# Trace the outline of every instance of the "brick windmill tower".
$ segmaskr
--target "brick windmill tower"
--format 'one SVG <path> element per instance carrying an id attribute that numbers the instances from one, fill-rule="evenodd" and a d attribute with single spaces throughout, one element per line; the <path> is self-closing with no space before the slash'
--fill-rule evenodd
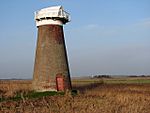
<path id="1" fill-rule="evenodd" d="M 71 83 L 69 69 L 68 63 L 66 50 L 64 37 L 63 28 L 63 24 L 65 24 L 70 21 L 70 17 L 68 13 L 64 10 L 62 6 L 52 6 L 54 7 L 50 7 L 42 9 L 36 12 L 35 13 L 35 17 L 36 25 L 38 29 L 38 36 L 36 52 L 34 68 L 33 79 L 33 89 L 36 91 L 64 91 L 68 89 L 71 89 Z"/>

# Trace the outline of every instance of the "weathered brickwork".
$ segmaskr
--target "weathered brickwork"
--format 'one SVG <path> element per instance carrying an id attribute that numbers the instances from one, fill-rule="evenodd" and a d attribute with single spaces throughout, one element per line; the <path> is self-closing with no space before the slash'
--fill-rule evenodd
<path id="1" fill-rule="evenodd" d="M 71 89 L 71 85 L 69 69 L 66 51 L 64 37 L 63 30 L 63 26 L 57 25 L 44 25 L 38 27 L 38 38 L 37 42 L 36 55 L 34 67 L 33 82 L 33 89 L 37 91 L 48 91 L 57 90 L 56 77 L 58 75 L 62 75 L 62 76 L 64 80 L 64 90 L 69 89 Z"/>

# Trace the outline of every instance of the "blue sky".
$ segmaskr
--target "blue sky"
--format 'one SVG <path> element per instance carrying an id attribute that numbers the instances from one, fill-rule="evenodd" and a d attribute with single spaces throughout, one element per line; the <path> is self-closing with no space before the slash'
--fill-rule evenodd
<path id="1" fill-rule="evenodd" d="M 129 74 L 150 74 L 150 0 L 96 0 L 92 1 L 82 0 L 39 0 L 25 1 L 15 0 L 11 1 L 5 0 L 1 0 L 0 3 L 0 70 L 0 78 L 32 78 L 37 37 L 37 29 L 35 25 L 34 18 L 34 11 L 38 10 L 45 7 L 56 5 L 62 5 L 71 15 L 71 22 L 64 26 L 65 37 L 67 48 L 68 54 L 71 73 L 72 76 L 80 76 L 100 74 L 124 75 Z"/>

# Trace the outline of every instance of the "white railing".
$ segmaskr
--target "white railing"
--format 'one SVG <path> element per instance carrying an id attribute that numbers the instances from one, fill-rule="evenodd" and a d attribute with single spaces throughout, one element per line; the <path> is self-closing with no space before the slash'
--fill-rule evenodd
<path id="1" fill-rule="evenodd" d="M 58 11 L 39 11 L 35 12 L 35 19 L 38 19 L 50 17 L 54 17 L 63 18 L 69 21 L 70 21 L 70 17 L 69 13 L 65 12 L 67 11 L 62 11 L 62 14 L 60 15 L 59 16 Z"/>

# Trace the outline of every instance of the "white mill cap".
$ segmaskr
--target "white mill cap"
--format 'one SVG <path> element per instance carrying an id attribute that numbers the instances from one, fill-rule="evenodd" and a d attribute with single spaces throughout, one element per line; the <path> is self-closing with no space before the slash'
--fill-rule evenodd
<path id="1" fill-rule="evenodd" d="M 62 6 L 51 6 L 53 7 L 44 8 L 40 10 L 35 12 L 35 16 L 36 26 L 47 25 L 52 24 L 57 25 L 61 25 L 65 24 L 70 21 L 70 16 L 68 12 L 67 14 L 66 10 L 65 12 Z"/>

